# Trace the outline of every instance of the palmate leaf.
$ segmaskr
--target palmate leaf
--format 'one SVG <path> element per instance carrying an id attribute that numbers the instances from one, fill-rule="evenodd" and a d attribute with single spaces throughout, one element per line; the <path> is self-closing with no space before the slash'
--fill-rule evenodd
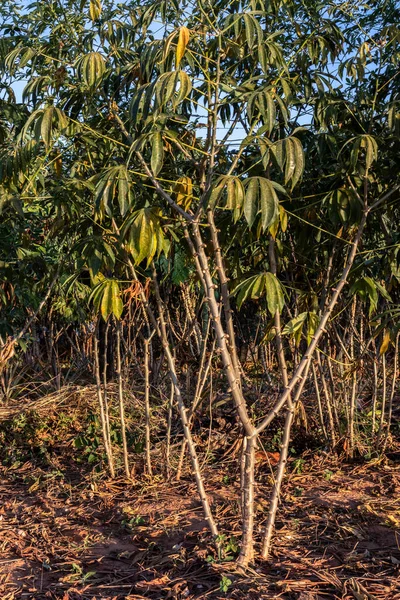
<path id="1" fill-rule="evenodd" d="M 245 280 L 237 285 L 232 292 L 232 296 L 233 295 L 237 296 L 237 303 L 239 310 L 245 300 L 249 299 L 258 299 L 260 296 L 264 286 L 264 274 L 265 273 L 253 276 Z"/>
<path id="2" fill-rule="evenodd" d="M 269 180 L 259 176 L 248 178 L 244 183 L 246 193 L 244 203 L 244 215 L 250 228 L 251 228 L 259 211 L 261 211 L 261 226 L 264 231 L 278 218 L 279 202 L 275 188 L 275 184 Z"/>
<path id="3" fill-rule="evenodd" d="M 17 178 L 20 172 L 26 173 L 35 159 L 40 149 L 40 144 L 35 140 L 31 139 L 24 145 L 15 147 L 10 154 L 1 156 L 0 165 L 0 181 L 4 181 L 8 178 Z"/>
<path id="4" fill-rule="evenodd" d="M 101 302 L 100 310 L 104 320 L 107 320 L 112 313 L 118 320 L 120 318 L 123 310 L 123 303 L 121 297 L 119 282 L 115 280 L 107 280 L 107 281 L 104 287 L 103 296 Z"/>
<path id="5" fill-rule="evenodd" d="M 152 84 L 146 84 L 138 88 L 133 94 L 131 100 L 129 109 L 131 121 L 134 126 L 143 118 L 145 120 L 149 114 L 144 112 L 145 100 L 150 90 L 150 96 L 152 96 L 152 91 L 154 88 L 154 83 Z"/>
<path id="6" fill-rule="evenodd" d="M 394 100 L 390 105 L 388 109 L 388 125 L 389 129 L 393 131 L 397 135 L 399 135 L 400 129 L 400 107 L 399 100 Z"/>
<path id="7" fill-rule="evenodd" d="M 180 70 L 163 73 L 155 80 L 151 83 L 147 83 L 141 86 L 133 93 L 129 107 L 131 122 L 135 126 L 146 121 L 150 115 L 154 116 L 161 112 L 169 112 L 171 108 L 175 111 L 182 102 L 190 95 L 192 88 L 192 83 L 188 75 L 185 71 Z"/>
<path id="8" fill-rule="evenodd" d="M 244 203 L 245 193 L 242 181 L 237 177 L 229 177 L 226 186 L 227 193 L 226 208 L 233 211 L 233 219 L 235 223 L 240 217 L 242 213 Z"/>
<path id="9" fill-rule="evenodd" d="M 77 61 L 76 66 L 80 79 L 85 83 L 87 87 L 93 90 L 98 87 L 106 70 L 106 64 L 102 55 L 98 52 L 90 52 Z"/>
<path id="10" fill-rule="evenodd" d="M 140 55 L 140 70 L 142 77 L 144 83 L 148 83 L 151 79 L 157 61 L 160 57 L 161 48 L 162 42 L 161 40 L 153 40 L 146 45 Z"/>
<path id="11" fill-rule="evenodd" d="M 308 312 L 303 312 L 298 315 L 290 320 L 284 327 L 282 331 L 282 335 L 294 336 L 300 328 L 302 330 L 303 325 L 307 318 Z"/>
<path id="12" fill-rule="evenodd" d="M 33 127 L 35 140 L 44 142 L 46 148 L 50 148 L 53 140 L 53 136 L 56 132 L 61 133 L 67 129 L 68 125 L 68 120 L 63 110 L 54 106 L 50 106 L 46 108 L 37 110 L 32 113 L 26 122 L 21 132 L 21 139 L 23 139 L 27 136 L 27 132 Z"/>
<path id="13" fill-rule="evenodd" d="M 261 44 L 263 40 L 263 36 L 259 21 L 255 17 L 255 16 L 248 13 L 243 13 L 244 26 L 245 24 L 246 39 L 249 50 L 252 50 L 255 44 Z"/>
<path id="14" fill-rule="evenodd" d="M 265 127 L 264 131 L 271 134 L 276 122 L 276 109 L 274 100 L 271 91 L 267 89 L 258 90 L 249 97 L 247 105 L 247 113 L 250 124 L 254 119 L 259 120 L 261 117 Z"/>
<path id="15" fill-rule="evenodd" d="M 299 345 L 302 335 L 303 327 L 308 317 L 308 312 L 303 312 L 298 315 L 290 320 L 285 326 L 282 331 L 282 335 L 287 335 L 295 340 L 296 345 Z"/>
<path id="16" fill-rule="evenodd" d="M 156 254 L 158 255 L 165 250 L 165 239 L 161 224 L 161 213 L 160 209 L 152 207 L 147 207 L 134 212 L 126 221 L 121 231 L 121 238 L 127 240 L 126 248 L 132 255 L 136 264 L 140 264 L 146 258 L 148 266 Z"/>
<path id="17" fill-rule="evenodd" d="M 100 235 L 93 235 L 84 239 L 75 247 L 85 265 L 89 270 L 91 281 L 94 282 L 99 275 L 101 277 L 100 270 L 110 270 L 114 269 L 116 257 L 112 248 Z"/>
<path id="18" fill-rule="evenodd" d="M 320 318 L 315 311 L 305 311 L 290 320 L 285 326 L 282 331 L 282 335 L 287 335 L 295 340 L 296 345 L 299 345 L 302 337 L 304 325 L 307 325 L 306 333 L 307 339 L 307 343 L 309 345 L 320 323 Z"/>
<path id="19" fill-rule="evenodd" d="M 243 184 L 239 177 L 233 176 L 220 176 L 215 183 L 210 189 L 208 193 L 207 203 L 213 209 L 218 203 L 218 205 L 227 209 L 233 211 L 233 219 L 235 223 L 240 217 L 243 210 L 245 194 Z"/>
<path id="20" fill-rule="evenodd" d="M 303 156 L 302 148 L 300 142 L 295 138 L 288 138 L 285 142 L 286 159 L 285 164 L 285 184 L 292 180 L 292 188 L 294 187 L 301 175 L 304 167 Z"/>
<path id="21" fill-rule="evenodd" d="M 30 47 L 23 47 L 19 46 L 12 50 L 5 58 L 5 65 L 12 75 L 18 68 L 23 69 L 35 55 L 36 53 L 34 49 Z"/>
<path id="22" fill-rule="evenodd" d="M 117 191 L 118 193 L 118 201 L 121 215 L 125 216 L 131 204 L 132 197 L 131 182 L 129 174 L 125 164 L 107 168 L 103 173 L 94 177 L 92 181 L 96 183 L 95 192 L 95 202 L 96 210 L 103 214 L 112 215 L 112 204 Z"/>
<path id="23" fill-rule="evenodd" d="M 283 233 L 285 233 L 287 229 L 288 219 L 287 213 L 283 206 L 281 205 L 279 205 L 279 214 L 281 229 Z"/>
<path id="24" fill-rule="evenodd" d="M 361 206 L 357 196 L 352 189 L 348 189 L 343 187 L 328 193 L 326 197 L 329 203 L 329 215 L 332 222 L 336 224 L 345 223 L 351 223 L 358 222 L 361 216 Z"/>
<path id="25" fill-rule="evenodd" d="M 149 103 L 154 92 L 155 97 L 154 109 L 161 110 L 166 106 L 168 102 L 171 102 L 174 110 L 176 110 L 177 106 L 190 94 L 192 88 L 192 84 L 190 79 L 186 72 L 181 70 L 177 70 L 162 74 L 155 83 L 153 88 L 152 88 L 146 93 L 151 95 L 149 101 Z"/>
<path id="26" fill-rule="evenodd" d="M 169 102 L 174 111 L 190 95 L 192 88 L 192 83 L 188 75 L 185 71 L 179 70 L 164 73 L 156 80 L 151 83 L 146 83 L 140 87 L 133 93 L 130 104 L 130 115 L 133 126 L 141 122 L 145 122 L 149 115 L 160 111 L 164 111 Z"/>
<path id="27" fill-rule="evenodd" d="M 284 304 L 284 298 L 281 284 L 275 275 L 271 273 L 265 273 L 265 290 L 267 299 L 267 303 L 268 309 L 271 315 L 275 315 L 277 311 L 281 314 Z"/>
<path id="28" fill-rule="evenodd" d="M 211 208 L 215 208 L 219 201 L 221 197 L 227 182 L 227 176 L 220 176 L 216 181 L 210 188 L 208 192 L 207 199 L 207 203 Z"/>
<path id="29" fill-rule="evenodd" d="M 310 344 L 313 337 L 320 323 L 320 318 L 315 311 L 310 311 L 309 313 L 308 311 L 307 326 L 307 344 Z"/>
<path id="30" fill-rule="evenodd" d="M 283 233 L 286 231 L 287 227 L 287 213 L 281 204 L 280 206 L 279 204 L 279 217 L 272 223 L 268 229 L 269 232 L 273 238 L 275 240 L 280 226 Z"/>
<path id="31" fill-rule="evenodd" d="M 392 301 L 391 297 L 381 283 L 372 279 L 371 277 L 365 276 L 356 281 L 350 288 L 350 294 L 357 294 L 364 302 L 368 300 L 370 301 L 370 305 L 369 312 L 370 315 L 377 309 L 379 297 L 379 292 L 388 302 Z"/>
<path id="32" fill-rule="evenodd" d="M 305 165 L 304 153 L 302 145 L 299 139 L 294 136 L 290 136 L 271 145 L 269 149 L 272 157 L 273 157 L 277 165 L 284 174 L 284 178 L 285 184 L 291 183 L 290 184 L 292 190 L 299 181 L 303 173 Z"/>
<path id="33" fill-rule="evenodd" d="M 104 320 L 107 320 L 112 314 L 119 320 L 123 311 L 123 304 L 119 282 L 114 279 L 104 279 L 102 276 L 99 283 L 94 288 L 89 297 L 89 302 L 92 302 L 97 313 L 100 312 Z"/>
<path id="34" fill-rule="evenodd" d="M 365 166 L 367 171 L 371 168 L 372 164 L 378 159 L 378 146 L 376 140 L 372 135 L 362 134 L 347 141 L 342 147 L 340 152 L 342 152 L 347 145 L 351 145 L 350 160 L 350 165 L 353 171 L 355 170 L 360 161 L 365 162 Z"/>
<path id="35" fill-rule="evenodd" d="M 189 210 L 192 202 L 193 196 L 193 183 L 191 177 L 183 176 L 177 180 L 174 186 L 174 191 L 176 203 L 184 208 L 185 212 Z"/>
<path id="36" fill-rule="evenodd" d="M 46 75 L 33 78 L 27 83 L 23 91 L 22 97 L 24 101 L 31 99 L 34 106 L 36 105 L 37 100 L 39 96 L 43 96 L 48 89 L 52 82 L 51 76 Z"/>
<path id="37" fill-rule="evenodd" d="M 102 11 L 102 7 L 101 0 L 90 0 L 89 12 L 90 18 L 91 18 L 93 22 L 100 18 Z"/>
<path id="38" fill-rule="evenodd" d="M 187 256 L 184 250 L 179 246 L 177 246 L 174 252 L 172 270 L 171 275 L 172 281 L 175 285 L 179 285 L 184 282 L 188 280 L 189 275 L 190 271 L 187 265 Z"/>
<path id="39" fill-rule="evenodd" d="M 247 45 L 249 50 L 252 50 L 256 43 L 259 47 L 263 41 L 263 33 L 259 22 L 255 17 L 255 15 L 248 12 L 238 13 L 232 12 L 226 19 L 224 25 L 225 31 L 229 31 L 233 33 L 237 40 L 242 38 L 242 32 L 244 33 Z"/>
<path id="40" fill-rule="evenodd" d="M 192 89 L 192 83 L 188 75 L 185 71 L 178 71 L 178 85 L 174 95 L 172 99 L 172 104 L 175 111 L 177 107 L 185 98 L 188 97 Z"/>
<path id="41" fill-rule="evenodd" d="M 279 208 L 279 201 L 274 187 L 268 179 L 263 178 L 259 178 L 261 213 L 261 217 L 262 229 L 265 231 L 274 221 L 276 219 Z"/>
<path id="42" fill-rule="evenodd" d="M 237 303 L 239 310 L 245 300 L 251 299 L 255 300 L 265 295 L 266 297 L 268 309 L 271 315 L 275 315 L 276 311 L 282 312 L 284 304 L 284 297 L 281 283 L 279 281 L 275 275 L 269 272 L 265 272 L 251 277 L 238 284 L 231 294 L 237 296 Z"/>

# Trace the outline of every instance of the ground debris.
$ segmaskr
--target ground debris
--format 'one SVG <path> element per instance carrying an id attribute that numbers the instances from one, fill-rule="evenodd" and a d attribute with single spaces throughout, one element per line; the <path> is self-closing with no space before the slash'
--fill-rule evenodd
<path id="1" fill-rule="evenodd" d="M 313 600 L 332 598 L 363 600 L 400 600 L 399 567 L 400 562 L 399 501 L 399 467 L 376 465 L 360 474 L 357 466 L 328 464 L 317 458 L 306 473 L 290 475 L 283 504 L 277 521 L 273 557 L 269 563 L 258 563 L 244 576 L 237 572 L 231 556 L 216 557 L 201 511 L 193 483 L 189 479 L 175 484 L 159 481 L 156 486 L 97 479 L 94 486 L 91 474 L 76 481 L 66 476 L 46 479 L 44 470 L 36 472 L 32 464 L 23 464 L 19 469 L 1 468 L 0 504 L 0 588 L 2 600 L 32 599 L 89 600 L 155 599 L 280 598 L 287 600 Z M 237 489 L 233 483 L 225 492 L 211 467 L 207 467 L 207 480 L 214 507 L 222 523 L 226 521 L 233 530 L 240 531 L 237 519 Z M 268 498 L 263 481 L 265 473 L 259 486 L 259 518 Z M 227 577 L 231 582 L 228 592 L 220 592 L 221 577 Z M 29 484 L 35 477 L 40 481 L 36 488 Z"/>

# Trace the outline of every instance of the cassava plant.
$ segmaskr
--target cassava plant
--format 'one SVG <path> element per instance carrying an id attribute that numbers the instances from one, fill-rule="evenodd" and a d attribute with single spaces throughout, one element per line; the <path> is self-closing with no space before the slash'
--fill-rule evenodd
<path id="1" fill-rule="evenodd" d="M 3 75 L 1 201 L 11 219 L 23 222 L 28 213 L 44 211 L 49 224 L 45 239 L 67 241 L 72 249 L 67 268 L 73 273 L 68 285 L 85 280 L 92 289 L 91 300 L 101 318 L 117 322 L 117 370 L 122 428 L 125 432 L 121 364 L 123 289 L 133 286 L 144 324 L 147 472 L 152 473 L 149 411 L 149 340 L 154 330 L 161 347 L 160 363 L 166 363 L 171 382 L 170 414 L 175 400 L 190 458 L 205 516 L 214 537 L 218 534 L 191 429 L 191 418 L 208 375 L 207 343 L 214 346 L 243 435 L 241 467 L 242 539 L 238 563 L 244 568 L 254 560 L 255 451 L 271 423 L 282 411 L 286 414 L 280 458 L 273 488 L 261 556 L 268 558 L 294 419 L 311 372 L 318 390 L 320 421 L 326 439 L 335 447 L 341 415 L 327 384 L 334 368 L 320 356 L 329 345 L 349 354 L 337 362 L 352 365 L 352 392 L 344 405 L 348 454 L 353 454 L 357 445 L 357 348 L 365 354 L 366 319 L 356 315 L 357 295 L 375 300 L 371 316 L 386 312 L 398 296 L 398 233 L 392 224 L 399 218 L 399 178 L 394 166 L 399 155 L 399 131 L 396 6 L 378 1 L 365 11 L 356 4 L 262 0 L 126 3 L 42 0 L 23 12 L 6 2 L 2 9 L 3 28 L 0 62 Z M 239 357 L 236 321 L 252 301 L 264 311 L 262 343 L 274 351 L 277 373 L 267 403 L 254 409 L 250 399 L 253 383 Z M 187 404 L 176 359 L 177 338 L 169 314 L 169 288 L 193 285 L 199 313 L 186 306 L 187 322 L 180 341 L 196 339 L 199 370 L 193 403 Z M 113 473 L 113 456 L 107 428 L 107 356 L 101 373 L 96 345 L 96 377 L 106 453 Z M 391 391 L 387 411 L 378 425 L 377 442 L 386 445 L 395 395 Z M 201 334 L 202 305 L 212 323 L 212 334 Z M 25 83 L 21 102 L 15 100 L 16 83 Z M 124 437 L 124 470 L 129 477 L 128 451 Z M 398 349 L 396 330 L 389 341 Z M 379 336 L 379 322 L 372 325 Z"/>

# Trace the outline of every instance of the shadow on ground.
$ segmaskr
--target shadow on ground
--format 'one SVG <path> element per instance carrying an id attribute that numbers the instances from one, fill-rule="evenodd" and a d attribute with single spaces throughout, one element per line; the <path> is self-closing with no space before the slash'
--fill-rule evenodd
<path id="1" fill-rule="evenodd" d="M 2 468 L 0 484 L 0 599 L 108 600 L 232 598 L 301 600 L 344 599 L 369 600 L 373 599 L 400 600 L 399 568 L 400 562 L 400 470 L 397 464 L 327 465 L 327 458 L 316 457 L 304 473 L 290 475 L 278 520 L 271 562 L 258 564 L 245 576 L 238 575 L 228 537 L 223 541 L 220 557 L 216 554 L 211 538 L 206 529 L 193 482 L 185 480 L 174 484 L 161 481 L 140 485 L 100 480 L 96 483 L 90 476 L 41 470 L 32 478 L 32 465 L 28 462 L 17 470 Z M 205 475 L 214 511 L 222 529 L 239 534 L 237 488 L 235 483 L 222 485 L 211 468 Z M 260 472 L 257 504 L 259 524 L 263 522 L 270 480 L 269 474 Z"/>

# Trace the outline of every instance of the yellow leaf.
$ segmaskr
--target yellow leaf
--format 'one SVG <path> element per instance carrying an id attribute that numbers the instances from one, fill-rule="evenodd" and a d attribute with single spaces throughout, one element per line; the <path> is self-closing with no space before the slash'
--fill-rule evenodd
<path id="1" fill-rule="evenodd" d="M 178 42 L 176 50 L 176 68 L 178 68 L 182 58 L 184 54 L 189 41 L 190 35 L 189 29 L 184 26 L 180 27 Z"/>
<path id="2" fill-rule="evenodd" d="M 101 0 L 90 0 L 90 6 L 89 10 L 90 18 L 94 21 L 100 18 L 102 10 Z"/>
<path id="3" fill-rule="evenodd" d="M 274 240 L 276 239 L 276 236 L 278 232 L 279 224 L 279 219 L 277 219 L 274 223 L 270 225 L 269 230 L 269 232 Z"/>
<path id="4" fill-rule="evenodd" d="M 61 176 L 62 170 L 62 161 L 61 154 L 58 152 L 54 162 L 54 167 L 56 174 L 58 178 Z"/>
<path id="5" fill-rule="evenodd" d="M 279 205 L 279 214 L 282 232 L 284 233 L 286 231 L 287 227 L 288 220 L 287 213 L 283 207 L 284 206 Z"/>
<path id="6" fill-rule="evenodd" d="M 390 332 L 388 331 L 386 331 L 381 345 L 380 348 L 380 355 L 383 355 L 388 349 L 390 342 Z"/>
<path id="7" fill-rule="evenodd" d="M 190 208 L 193 196 L 193 192 L 192 190 L 193 186 L 191 178 L 184 176 L 177 180 L 175 184 L 174 189 L 176 196 L 176 201 L 178 205 L 182 205 L 186 211 Z"/>

